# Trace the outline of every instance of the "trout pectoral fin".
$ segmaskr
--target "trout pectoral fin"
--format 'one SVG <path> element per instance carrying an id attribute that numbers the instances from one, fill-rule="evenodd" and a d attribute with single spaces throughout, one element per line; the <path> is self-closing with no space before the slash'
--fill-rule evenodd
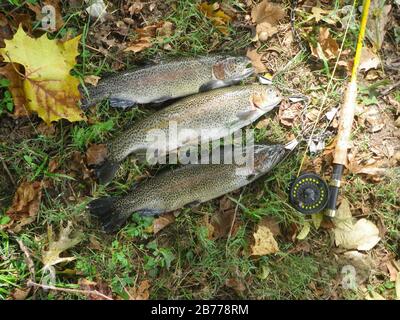
<path id="1" fill-rule="evenodd" d="M 196 200 L 194 201 L 193 201 L 187 204 L 188 207 L 193 208 L 198 207 L 201 203 L 201 201 L 200 200 Z"/>
<path id="2" fill-rule="evenodd" d="M 158 98 L 150 103 L 155 104 L 160 104 L 168 100 L 170 100 L 174 98 L 171 96 L 163 96 L 159 98 Z"/>
<path id="3" fill-rule="evenodd" d="M 257 113 L 258 113 L 258 111 L 257 109 L 254 109 L 250 110 L 242 111 L 237 113 L 237 117 L 241 120 L 245 120 L 250 118 Z"/>
<path id="4" fill-rule="evenodd" d="M 218 88 L 224 87 L 228 85 L 230 85 L 229 84 L 221 80 L 213 80 L 211 81 L 206 83 L 200 86 L 199 91 L 199 92 L 203 92 L 212 90 Z"/>
<path id="5" fill-rule="evenodd" d="M 110 106 L 112 107 L 126 109 L 124 108 L 130 107 L 136 104 L 136 102 L 132 100 L 119 98 L 114 97 L 110 97 L 109 102 Z"/>
<path id="6" fill-rule="evenodd" d="M 148 208 L 144 208 L 136 211 L 135 212 L 142 216 L 152 216 L 159 215 L 166 212 L 165 210 L 159 209 Z"/>

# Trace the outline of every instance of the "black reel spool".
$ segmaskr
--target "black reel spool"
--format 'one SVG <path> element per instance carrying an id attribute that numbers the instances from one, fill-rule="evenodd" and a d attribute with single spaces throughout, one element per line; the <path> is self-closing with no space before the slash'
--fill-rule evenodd
<path id="1" fill-rule="evenodd" d="M 304 173 L 299 176 L 291 183 L 289 191 L 289 199 L 290 203 L 295 209 L 301 213 L 306 214 L 314 214 L 322 211 L 326 206 L 328 201 L 329 195 L 329 189 L 327 183 L 320 177 L 314 173 Z"/>

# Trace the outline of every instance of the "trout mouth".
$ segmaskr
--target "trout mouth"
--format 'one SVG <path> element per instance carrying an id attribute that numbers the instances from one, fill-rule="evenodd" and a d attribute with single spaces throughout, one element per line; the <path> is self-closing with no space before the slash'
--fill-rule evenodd
<path id="1" fill-rule="evenodd" d="M 247 67 L 243 72 L 242 74 L 231 79 L 231 81 L 236 82 L 237 82 L 249 77 L 250 76 L 254 73 L 254 68 L 252 67 Z"/>

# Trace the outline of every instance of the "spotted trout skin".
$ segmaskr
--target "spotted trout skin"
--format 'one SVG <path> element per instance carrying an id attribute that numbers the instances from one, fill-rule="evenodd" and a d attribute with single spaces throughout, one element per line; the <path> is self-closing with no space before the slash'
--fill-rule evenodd
<path id="1" fill-rule="evenodd" d="M 250 65 L 250 60 L 245 57 L 241 57 L 223 56 L 222 55 L 196 58 L 189 58 L 177 60 L 126 72 L 100 80 L 97 86 L 92 86 L 88 87 L 89 98 L 83 102 L 84 105 L 92 105 L 104 99 L 109 99 L 110 106 L 124 108 L 137 104 L 160 103 L 169 100 L 217 88 L 231 85 L 237 83 L 253 74 L 254 70 Z"/>
<path id="2" fill-rule="evenodd" d="M 284 145 L 256 145 L 254 151 L 254 168 L 250 170 L 239 171 L 238 169 L 243 167 L 236 164 L 191 164 L 162 173 L 139 184 L 130 194 L 120 197 L 106 197 L 92 201 L 89 205 L 89 209 L 92 214 L 99 217 L 106 232 L 115 232 L 122 226 L 132 213 L 137 212 L 142 215 L 157 215 L 179 209 L 187 205 L 193 205 L 206 202 L 238 189 L 252 182 L 268 172 L 283 159 L 287 152 Z"/>
<path id="3" fill-rule="evenodd" d="M 117 137 L 108 144 L 108 159 L 97 171 L 100 183 L 108 183 L 113 177 L 120 163 L 131 153 L 147 151 L 154 143 L 149 137 L 149 133 L 154 132 L 162 133 L 166 137 L 170 137 L 171 124 L 176 125 L 177 133 L 177 140 L 168 142 L 159 150 L 159 154 L 167 154 L 177 149 L 191 144 L 200 136 L 203 141 L 212 141 L 225 137 L 250 124 L 271 110 L 281 102 L 282 98 L 278 90 L 271 86 L 256 84 L 237 86 L 214 90 L 187 97 L 167 107 L 136 123 L 129 129 Z M 189 128 L 192 135 L 178 134 Z"/>

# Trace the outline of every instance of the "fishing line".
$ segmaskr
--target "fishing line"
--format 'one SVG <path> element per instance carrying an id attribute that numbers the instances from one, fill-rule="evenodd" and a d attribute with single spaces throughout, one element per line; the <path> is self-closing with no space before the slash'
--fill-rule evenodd
<path id="1" fill-rule="evenodd" d="M 343 38 L 340 49 L 339 48 L 339 53 L 337 58 L 330 78 L 323 98 L 320 106 L 318 112 L 318 114 L 315 121 L 314 121 L 310 136 L 303 155 L 298 172 L 296 173 L 298 178 L 303 167 L 305 159 L 307 155 L 307 152 L 312 141 L 314 137 L 315 130 L 320 120 L 323 108 L 325 104 L 328 97 L 329 91 L 333 81 L 339 61 L 341 55 L 343 51 L 344 45 L 354 12 L 356 5 L 356 0 L 354 0 L 353 3 L 352 9 L 350 14 L 350 18 L 348 20 Z M 329 125 L 329 124 L 324 128 L 323 132 L 325 132 Z"/>

